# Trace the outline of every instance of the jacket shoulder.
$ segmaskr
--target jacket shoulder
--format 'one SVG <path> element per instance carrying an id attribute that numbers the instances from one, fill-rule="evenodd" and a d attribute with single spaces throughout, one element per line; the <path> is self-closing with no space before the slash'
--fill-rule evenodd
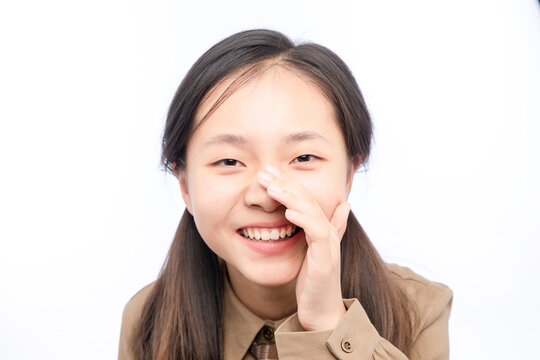
<path id="1" fill-rule="evenodd" d="M 155 286 L 155 281 L 145 286 L 132 296 L 125 306 L 123 312 L 123 319 L 136 317 L 138 319 L 142 311 L 142 307 L 143 307 L 149 295 Z"/>
<path id="2" fill-rule="evenodd" d="M 132 359 L 134 358 L 132 350 L 132 339 L 134 335 L 135 327 L 141 315 L 143 307 L 148 297 L 152 291 L 155 285 L 155 281 L 144 287 L 135 294 L 131 298 L 127 303 L 124 308 L 122 316 L 122 320 L 118 358 L 122 360 Z"/>
<path id="3" fill-rule="evenodd" d="M 389 271 L 399 287 L 405 292 L 414 310 L 415 317 L 420 330 L 429 326 L 439 318 L 441 314 L 451 306 L 453 294 L 450 288 L 443 284 L 429 280 L 414 272 L 409 268 L 400 266 L 396 264 L 386 264 Z"/>

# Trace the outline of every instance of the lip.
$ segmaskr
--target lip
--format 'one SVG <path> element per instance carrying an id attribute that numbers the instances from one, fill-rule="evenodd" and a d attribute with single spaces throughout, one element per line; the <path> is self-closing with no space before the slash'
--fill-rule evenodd
<path id="1" fill-rule="evenodd" d="M 300 229 L 295 235 L 288 239 L 284 240 L 267 241 L 255 240 L 250 240 L 245 238 L 237 232 L 236 234 L 239 238 L 247 247 L 253 251 L 262 255 L 269 256 L 281 255 L 286 253 L 290 249 L 299 241 L 304 233 L 303 229 Z"/>

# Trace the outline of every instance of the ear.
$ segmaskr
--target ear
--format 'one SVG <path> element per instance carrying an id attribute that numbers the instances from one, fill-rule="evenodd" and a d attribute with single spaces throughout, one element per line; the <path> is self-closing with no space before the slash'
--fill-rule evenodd
<path id="1" fill-rule="evenodd" d="M 185 170 L 179 170 L 176 162 L 172 162 L 173 168 L 172 166 L 174 174 L 179 182 L 182 195 L 186 208 L 191 215 L 193 215 L 191 201 L 189 193 L 189 189 L 187 183 Z"/>
<path id="2" fill-rule="evenodd" d="M 357 170 L 362 163 L 362 159 L 360 156 L 356 156 L 352 161 L 350 165 L 349 173 L 347 176 L 347 197 L 349 194 L 352 186 L 354 175 Z"/>

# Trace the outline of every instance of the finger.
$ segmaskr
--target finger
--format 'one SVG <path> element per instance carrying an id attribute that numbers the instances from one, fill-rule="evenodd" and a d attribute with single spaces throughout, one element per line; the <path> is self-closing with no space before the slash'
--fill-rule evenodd
<path id="1" fill-rule="evenodd" d="M 276 179 L 275 178 L 273 174 L 264 171 L 260 171 L 257 173 L 258 177 L 258 182 L 265 188 L 267 188 L 272 180 Z"/>
<path id="2" fill-rule="evenodd" d="M 336 208 L 329 222 L 334 226 L 338 234 L 340 239 L 342 238 L 346 229 L 347 224 L 347 220 L 351 209 L 350 204 L 346 202 L 341 202 Z"/>
<path id="3" fill-rule="evenodd" d="M 299 183 L 285 174 L 281 174 L 276 170 L 269 169 L 273 172 L 266 171 L 260 177 L 265 186 L 270 197 L 286 206 L 285 216 L 290 222 L 302 228 L 305 234 L 305 239 L 309 247 L 307 256 L 320 274 L 326 274 L 335 270 L 334 267 L 336 259 L 339 259 L 339 245 L 341 238 L 337 231 L 337 227 L 345 228 L 347 225 L 340 225 L 345 222 L 350 208 L 348 203 L 343 203 L 334 210 L 335 220 L 338 226 L 331 224 L 327 216 L 311 193 Z"/>
<path id="4" fill-rule="evenodd" d="M 328 261 L 328 257 L 331 252 L 331 247 L 335 244 L 337 240 L 333 241 L 329 240 L 332 236 L 330 230 L 329 232 L 331 226 L 326 219 L 318 221 L 312 216 L 299 212 L 290 209 L 286 209 L 285 216 L 289 221 L 302 228 L 305 234 L 305 238 L 310 250 L 312 258 L 316 263 L 323 263 Z M 326 224 L 323 223 L 325 220 Z"/>
<path id="5" fill-rule="evenodd" d="M 268 167 L 268 171 L 262 171 L 258 172 L 258 181 L 267 191 L 270 196 L 292 210 L 301 211 L 305 212 L 307 207 L 312 207 L 316 202 L 311 193 L 297 182 L 285 174 L 280 173 L 276 168 Z"/>
<path id="6" fill-rule="evenodd" d="M 307 241 L 310 246 L 313 242 L 320 243 L 319 247 L 325 247 L 330 246 L 329 241 L 330 237 L 339 243 L 339 239 L 337 233 L 329 222 L 325 214 L 311 193 L 300 184 L 289 177 L 285 174 L 281 174 L 277 169 L 270 168 L 268 171 L 258 173 L 261 185 L 265 186 L 270 197 L 277 201 L 281 202 L 287 208 L 285 215 L 287 219 L 296 225 L 304 229 Z"/>
<path id="7" fill-rule="evenodd" d="M 285 174 L 281 174 L 277 169 L 271 168 L 273 173 L 263 171 L 258 173 L 259 181 L 263 187 L 265 187 L 270 197 L 277 201 L 281 202 L 285 207 L 298 213 L 302 213 L 308 215 L 313 216 L 318 218 L 319 214 L 322 210 L 311 193 L 300 184 Z M 325 215 L 325 219 L 328 220 Z"/>

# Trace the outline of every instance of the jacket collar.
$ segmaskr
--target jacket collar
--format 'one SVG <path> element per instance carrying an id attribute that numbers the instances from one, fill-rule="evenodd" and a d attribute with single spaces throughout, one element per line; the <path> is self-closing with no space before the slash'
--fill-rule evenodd
<path id="1" fill-rule="evenodd" d="M 263 326 L 267 325 L 277 329 L 289 316 L 279 320 L 274 321 L 261 319 L 246 308 L 236 296 L 229 282 L 228 278 L 225 274 L 224 299 L 224 318 L 223 323 L 224 355 L 224 360 L 235 359 L 239 360 L 243 359 L 257 335 Z"/>

